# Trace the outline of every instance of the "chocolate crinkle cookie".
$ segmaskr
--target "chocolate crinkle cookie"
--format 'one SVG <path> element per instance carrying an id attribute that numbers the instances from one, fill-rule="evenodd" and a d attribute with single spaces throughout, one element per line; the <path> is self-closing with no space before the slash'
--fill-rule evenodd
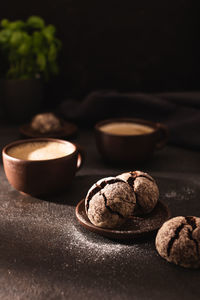
<path id="1" fill-rule="evenodd" d="M 48 133 L 55 132 L 61 130 L 62 126 L 61 121 L 52 113 L 42 113 L 34 116 L 31 122 L 31 127 L 32 129 L 41 133 Z"/>
<path id="2" fill-rule="evenodd" d="M 157 234 L 155 243 L 157 251 L 162 257 L 168 261 L 186 268 L 200 268 L 200 218 L 192 216 L 182 217 L 184 216 L 179 216 L 169 220 L 162 225 Z"/>
<path id="3" fill-rule="evenodd" d="M 159 190 L 155 180 L 147 173 L 146 173 L 139 171 L 131 171 L 129 172 L 123 173 L 117 177 L 127 182 L 134 191 L 136 198 L 136 204 L 135 215 L 141 214 L 145 214 L 149 213 L 153 210 L 157 203 L 159 198 Z"/>
<path id="4" fill-rule="evenodd" d="M 91 223 L 98 227 L 109 228 L 115 228 L 123 224 L 126 219 L 132 215 L 135 207 L 136 199 L 134 194 L 130 186 L 126 182 L 121 179 L 113 177 L 108 177 L 100 180 L 95 183 L 90 189 L 87 194 L 85 201 L 85 207 L 87 215 Z"/>

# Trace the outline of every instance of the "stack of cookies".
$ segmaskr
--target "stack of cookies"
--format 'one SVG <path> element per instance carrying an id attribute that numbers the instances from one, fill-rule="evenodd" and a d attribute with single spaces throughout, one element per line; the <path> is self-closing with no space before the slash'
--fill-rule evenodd
<path id="1" fill-rule="evenodd" d="M 121 226 L 130 216 L 150 213 L 156 205 L 159 197 L 159 189 L 154 179 L 149 174 L 139 171 L 133 171 L 124 173 L 116 177 L 110 177 L 104 178 L 96 182 L 89 190 L 85 199 L 85 209 L 90 222 L 96 226 L 106 228 L 115 228 Z"/>

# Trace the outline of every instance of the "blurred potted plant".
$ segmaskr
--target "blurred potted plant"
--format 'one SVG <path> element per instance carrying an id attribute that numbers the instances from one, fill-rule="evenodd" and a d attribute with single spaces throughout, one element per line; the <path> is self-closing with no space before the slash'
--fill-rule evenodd
<path id="1" fill-rule="evenodd" d="M 58 65 L 57 60 L 59 51 L 61 47 L 61 43 L 59 39 L 55 37 L 56 28 L 52 25 L 45 25 L 43 18 L 36 16 L 31 16 L 25 22 L 21 20 L 11 22 L 6 19 L 1 20 L 0 37 L 0 62 L 1 68 L 0 75 L 2 79 L 0 89 L 5 109 L 10 117 L 14 120 L 23 121 L 28 118 L 39 110 L 43 96 L 43 84 L 44 80 L 48 81 L 51 76 L 58 74 Z"/>

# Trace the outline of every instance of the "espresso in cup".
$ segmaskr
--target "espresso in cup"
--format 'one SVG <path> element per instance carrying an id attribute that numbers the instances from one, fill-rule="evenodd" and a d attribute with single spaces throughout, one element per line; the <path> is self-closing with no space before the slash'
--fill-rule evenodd
<path id="1" fill-rule="evenodd" d="M 55 159 L 63 157 L 72 153 L 76 150 L 73 144 L 65 144 L 54 142 L 44 142 L 40 141 L 42 142 L 35 142 L 23 143 L 12 147 L 8 149 L 7 154 L 12 157 L 23 160 L 44 160 Z"/>
<path id="2" fill-rule="evenodd" d="M 118 135 L 141 135 L 151 133 L 155 130 L 151 127 L 143 124 L 128 122 L 113 122 L 101 126 L 99 129 L 104 132 L 111 134 Z"/>

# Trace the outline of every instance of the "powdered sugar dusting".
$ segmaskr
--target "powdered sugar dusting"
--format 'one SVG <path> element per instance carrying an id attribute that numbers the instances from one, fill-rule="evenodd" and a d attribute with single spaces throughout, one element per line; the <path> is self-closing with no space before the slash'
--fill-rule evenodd
<path id="1" fill-rule="evenodd" d="M 100 238 L 98 242 L 98 239 L 96 242 L 92 239 L 86 234 L 77 229 L 74 225 L 71 231 L 71 247 L 77 247 L 82 251 L 86 252 L 91 251 L 94 258 L 98 259 L 98 258 L 106 256 L 112 255 L 112 257 L 116 255 L 120 255 L 125 251 L 130 248 L 130 246 L 107 240 L 104 238 Z"/>
<path id="2" fill-rule="evenodd" d="M 173 189 L 168 191 L 168 192 L 164 194 L 164 197 L 170 200 L 171 199 L 176 199 L 176 201 L 186 201 L 190 199 L 190 197 L 192 197 L 193 196 L 195 192 L 193 191 L 195 190 L 188 186 L 183 186 L 181 190 L 180 189 L 176 190 Z"/>
<path id="3" fill-rule="evenodd" d="M 167 192 L 165 195 L 166 198 L 173 198 L 177 197 L 177 195 L 176 191 L 169 191 L 171 192 Z"/>

